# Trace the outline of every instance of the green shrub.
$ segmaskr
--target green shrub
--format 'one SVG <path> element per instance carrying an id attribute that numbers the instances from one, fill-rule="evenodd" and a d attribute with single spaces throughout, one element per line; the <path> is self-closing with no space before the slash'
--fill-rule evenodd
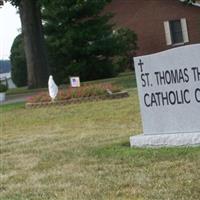
<path id="1" fill-rule="evenodd" d="M 8 87 L 0 82 L 0 92 L 6 92 L 8 88 L 6 88 Z"/>
<path id="2" fill-rule="evenodd" d="M 21 34 L 17 36 L 14 41 L 11 48 L 11 54 L 10 58 L 12 67 L 11 70 L 12 79 L 15 84 L 19 87 L 26 86 L 27 84 L 27 69 L 25 55 L 23 44 L 22 34 Z"/>

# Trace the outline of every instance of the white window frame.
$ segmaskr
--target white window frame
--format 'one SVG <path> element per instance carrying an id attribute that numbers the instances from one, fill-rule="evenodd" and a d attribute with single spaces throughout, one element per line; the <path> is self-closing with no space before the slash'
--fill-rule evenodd
<path id="1" fill-rule="evenodd" d="M 187 25 L 186 18 L 181 18 L 180 21 L 182 30 L 183 38 L 183 42 L 179 43 L 172 43 L 172 40 L 170 26 L 170 21 L 164 21 L 164 26 L 165 34 L 166 44 L 167 46 L 174 45 L 172 46 L 182 45 L 189 42 L 189 38 Z"/>

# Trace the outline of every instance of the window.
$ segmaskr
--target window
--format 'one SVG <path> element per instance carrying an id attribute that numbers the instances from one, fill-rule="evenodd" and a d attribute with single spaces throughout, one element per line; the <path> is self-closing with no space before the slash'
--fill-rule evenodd
<path id="1" fill-rule="evenodd" d="M 182 43 L 184 42 L 183 39 L 182 29 L 181 25 L 181 21 L 179 20 L 172 20 L 174 21 L 169 21 L 170 31 L 171 36 L 172 44 Z"/>
<path id="2" fill-rule="evenodd" d="M 176 45 L 183 44 L 189 42 L 189 40 L 187 28 L 186 20 L 187 19 L 183 18 L 179 20 L 164 21 L 164 25 L 166 40 L 166 44 L 169 45 Z"/>

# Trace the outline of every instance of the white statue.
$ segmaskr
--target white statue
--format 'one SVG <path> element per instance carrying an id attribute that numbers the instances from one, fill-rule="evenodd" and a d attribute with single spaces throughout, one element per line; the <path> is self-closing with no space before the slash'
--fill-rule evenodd
<path id="1" fill-rule="evenodd" d="M 52 101 L 54 101 L 58 93 L 58 87 L 55 83 L 53 79 L 53 76 L 51 75 L 50 74 L 48 82 L 49 96 L 51 97 Z"/>

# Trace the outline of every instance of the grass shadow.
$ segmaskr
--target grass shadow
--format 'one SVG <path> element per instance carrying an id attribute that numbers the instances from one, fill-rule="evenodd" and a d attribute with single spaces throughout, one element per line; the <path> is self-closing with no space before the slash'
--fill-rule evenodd
<path id="1" fill-rule="evenodd" d="M 200 156 L 200 147 L 172 147 L 152 148 L 139 148 L 133 147 L 131 149 L 129 142 L 120 142 L 122 143 L 118 143 L 101 147 L 97 147 L 90 150 L 90 155 L 96 157 L 100 159 L 111 159 L 115 160 L 119 159 L 119 160 L 123 159 L 132 160 L 132 161 L 140 163 L 141 159 L 145 162 L 151 161 L 152 162 L 156 162 L 169 160 L 171 161 L 179 159 L 187 159 L 192 160 Z"/>

